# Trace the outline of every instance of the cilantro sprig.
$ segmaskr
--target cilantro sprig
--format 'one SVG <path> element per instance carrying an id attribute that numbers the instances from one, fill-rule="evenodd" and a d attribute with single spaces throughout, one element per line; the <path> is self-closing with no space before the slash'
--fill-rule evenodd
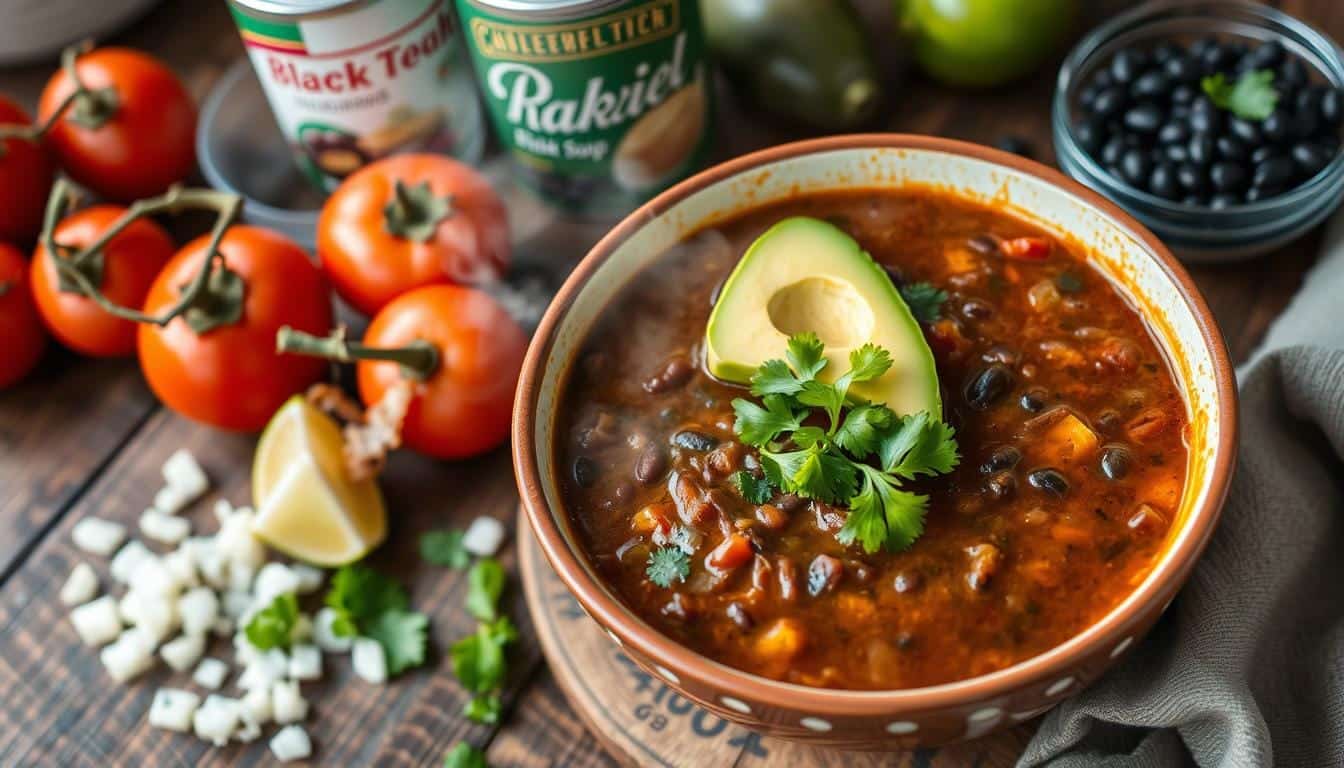
<path id="1" fill-rule="evenodd" d="M 1222 72 L 1204 77 L 1201 82 L 1201 88 L 1216 107 L 1230 111 L 1238 117 L 1247 120 L 1263 120 L 1273 112 L 1277 104 L 1279 93 L 1273 86 L 1274 74 L 1273 70 L 1259 70 L 1244 73 L 1232 84 Z"/>
<path id="2" fill-rule="evenodd" d="M 419 548 L 422 559 L 432 564 L 449 567 L 455 570 L 461 570 L 470 566 L 470 554 L 463 545 L 465 532 L 455 529 L 430 531 L 422 534 L 419 540 Z"/>
<path id="3" fill-rule="evenodd" d="M 850 352 L 850 369 L 828 384 L 817 377 L 828 365 L 823 343 L 814 333 L 802 333 L 789 338 L 784 359 L 764 361 L 750 380 L 752 394 L 760 399 L 759 403 L 743 398 L 734 399 L 735 430 L 743 442 L 758 448 L 766 482 L 779 490 L 849 508 L 849 516 L 836 536 L 845 545 L 857 543 L 869 554 L 883 548 L 893 551 L 905 550 L 921 535 L 929 497 L 902 489 L 904 481 L 951 472 L 960 459 L 952 428 L 927 412 L 899 416 L 884 404 L 847 405 L 851 385 L 880 378 L 893 366 L 889 352 L 868 343 Z M 760 496 L 759 490 L 736 479 L 744 495 Z M 651 557 L 649 576 L 653 578 L 654 561 Z"/>
<path id="4" fill-rule="evenodd" d="M 264 650 L 275 648 L 287 649 L 291 646 L 295 629 L 298 623 L 299 609 L 297 598 L 293 593 L 284 593 L 275 597 L 270 604 L 255 613 L 244 628 L 244 632 L 250 644 L 259 649 Z"/>
<path id="5" fill-rule="evenodd" d="M 942 313 L 942 308 L 948 297 L 947 292 L 927 282 L 917 282 L 904 285 L 900 289 L 900 294 L 917 321 L 924 323 L 932 323 L 939 319 Z"/>
<path id="6" fill-rule="evenodd" d="M 651 581 L 661 587 L 666 588 L 670 587 L 673 581 L 684 582 L 689 575 L 690 569 L 689 555 L 681 546 L 665 546 L 653 550 L 650 554 L 646 570 L 646 574 Z"/>
<path id="7" fill-rule="evenodd" d="M 395 580 L 366 566 L 348 565 L 342 567 L 333 577 L 325 603 L 337 613 L 331 628 L 336 635 L 350 637 L 361 635 L 374 639 L 382 646 L 389 674 L 394 675 L 413 667 L 421 666 L 425 660 L 429 619 L 423 614 L 409 610 L 409 598 L 404 588 Z"/>

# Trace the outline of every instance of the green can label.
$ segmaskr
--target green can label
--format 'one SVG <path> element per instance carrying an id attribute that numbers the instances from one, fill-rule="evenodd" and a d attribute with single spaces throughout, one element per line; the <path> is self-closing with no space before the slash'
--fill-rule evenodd
<path id="1" fill-rule="evenodd" d="M 550 202 L 581 213 L 604 216 L 621 214 L 698 168 L 706 156 L 712 119 L 711 87 L 696 0 L 659 0 L 606 4 L 602 11 L 559 21 L 492 9 L 483 0 L 457 0 L 479 83 L 500 142 L 513 156 L 524 180 Z"/>

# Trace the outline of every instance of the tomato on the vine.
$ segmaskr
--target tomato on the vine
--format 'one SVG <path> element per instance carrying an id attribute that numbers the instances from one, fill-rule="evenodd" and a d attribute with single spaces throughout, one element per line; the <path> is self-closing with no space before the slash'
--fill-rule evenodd
<path id="1" fill-rule="evenodd" d="M 16 137 L 11 137 L 0 141 L 0 240 L 25 245 L 31 244 L 41 228 L 46 200 L 53 181 L 54 167 L 46 148 L 39 141 Z M 25 111 L 7 98 L 0 96 L 0 130 L 16 126 L 29 127 L 29 117 Z"/>
<path id="2" fill-rule="evenodd" d="M 136 349 L 136 323 L 111 314 L 78 290 L 64 290 L 58 269 L 45 246 L 39 242 L 30 265 L 33 297 L 44 323 L 53 336 L 64 345 L 82 354 L 100 357 L 130 356 Z M 140 308 L 158 274 L 173 255 L 175 246 L 167 232 L 151 220 L 138 218 L 111 239 L 99 252 L 99 258 L 93 267 L 84 271 L 84 276 L 114 304 L 133 309 Z M 97 241 L 127 211 L 122 206 L 95 205 L 69 215 L 55 226 L 53 238 L 58 245 L 82 250 Z"/>
<path id="3" fill-rule="evenodd" d="M 248 226 L 232 226 L 225 232 L 219 247 L 225 269 L 214 268 L 205 291 L 187 312 L 164 325 L 141 324 L 137 338 L 141 368 L 153 392 L 169 407 L 187 417 L 217 427 L 239 431 L 259 431 L 287 398 L 302 391 L 326 373 L 324 360 L 277 354 L 275 337 L 280 327 L 287 326 L 313 333 L 326 333 L 333 324 L 327 281 L 298 244 L 272 231 Z M 175 255 L 156 280 L 143 307 L 146 314 L 160 315 L 178 303 L 184 289 L 199 273 L 208 254 L 208 234 L 188 243 Z"/>
<path id="4" fill-rule="evenodd" d="M 39 117 L 45 123 L 77 89 L 81 92 L 46 134 L 46 141 L 67 173 L 78 182 L 113 201 L 126 202 L 157 194 L 190 175 L 195 165 L 194 143 L 197 112 L 190 95 L 178 77 L 159 60 L 141 51 L 111 46 L 78 55 L 73 64 L 78 84 L 63 67 L 50 78 L 39 101 Z"/>
<path id="5" fill-rule="evenodd" d="M 511 253 L 505 205 L 482 174 L 459 161 L 437 155 L 400 154 L 372 163 L 345 180 L 324 205 L 318 224 L 317 251 L 337 292 L 359 310 L 371 316 L 396 297 L 419 286 L 447 283 L 474 285 L 497 280 L 505 274 Z"/>
<path id="6" fill-rule="evenodd" d="M 46 338 L 31 299 L 27 277 L 28 266 L 21 250 L 10 245 L 0 242 L 0 388 L 7 387 L 27 375 L 37 364 L 45 346 Z"/>

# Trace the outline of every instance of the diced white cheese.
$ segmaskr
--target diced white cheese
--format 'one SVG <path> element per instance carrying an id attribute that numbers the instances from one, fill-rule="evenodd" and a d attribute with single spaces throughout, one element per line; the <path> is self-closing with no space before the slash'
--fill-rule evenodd
<path id="1" fill-rule="evenodd" d="M 174 516 L 186 508 L 193 499 L 181 489 L 170 485 L 166 485 L 158 490 L 153 499 L 153 508 L 162 514 L 170 516 Z"/>
<path id="2" fill-rule="evenodd" d="M 296 594 L 300 583 L 298 576 L 286 565 L 276 562 L 265 563 L 258 572 L 252 586 L 254 598 L 259 606 L 269 606 L 276 597 L 283 594 Z"/>
<path id="3" fill-rule="evenodd" d="M 193 716 L 200 705 L 200 697 L 195 693 L 181 689 L 167 688 L 160 688 L 156 692 L 152 701 L 148 715 L 149 726 L 183 733 L 191 729 Z"/>
<path id="4" fill-rule="evenodd" d="M 221 521 L 220 528 L 215 538 L 216 549 L 230 561 L 232 567 L 245 566 L 253 573 L 264 564 L 266 553 L 264 545 L 252 532 L 255 516 L 250 508 L 239 507 L 226 514 Z"/>
<path id="5" fill-rule="evenodd" d="M 93 568 L 86 563 L 80 562 L 73 569 L 59 592 L 59 598 L 64 605 L 71 606 L 80 605 L 88 602 L 97 596 L 99 585 L 97 576 Z"/>
<path id="6" fill-rule="evenodd" d="M 253 599 L 250 593 L 243 591 L 227 591 L 223 593 L 222 606 L 223 614 L 231 619 L 239 620 L 251 612 Z"/>
<path id="7" fill-rule="evenodd" d="M 289 568 L 298 580 L 297 592 L 301 595 L 311 594 L 321 588 L 325 573 L 320 569 L 304 563 L 290 564 Z"/>
<path id="8" fill-rule="evenodd" d="M 226 499 L 221 498 L 216 501 L 212 509 L 212 511 L 221 528 L 227 519 L 232 516 L 234 512 L 234 508 L 230 502 Z"/>
<path id="9" fill-rule="evenodd" d="M 462 546 L 468 552 L 479 557 L 489 557 L 496 554 L 505 537 L 505 528 L 497 519 L 487 516 L 480 516 L 472 521 L 462 539 Z"/>
<path id="10" fill-rule="evenodd" d="M 209 488 L 208 477 L 195 457 L 186 449 L 177 449 L 164 463 L 161 468 L 163 479 L 168 486 L 177 489 L 193 501 L 203 495 Z"/>
<path id="11" fill-rule="evenodd" d="M 289 762 L 306 758 L 312 755 L 312 748 L 311 741 L 307 733 L 301 726 L 292 725 L 281 729 L 273 736 L 269 743 L 271 751 L 280 762 Z"/>
<path id="12" fill-rule="evenodd" d="M 141 629 L 155 646 L 169 636 L 179 625 L 176 602 L 173 598 L 158 594 L 148 593 L 139 589 L 132 588 L 123 597 L 119 604 L 119 611 L 124 621 Z"/>
<path id="13" fill-rule="evenodd" d="M 139 527 L 142 534 L 152 540 L 167 544 L 178 544 L 187 538 L 190 533 L 190 522 L 185 518 L 166 514 L 157 510 L 152 509 L 144 511 L 139 521 Z"/>
<path id="14" fill-rule="evenodd" d="M 219 599 L 216 593 L 208 587 L 195 587 L 178 598 L 178 612 L 185 633 L 202 635 L 211 630 L 220 613 Z"/>
<path id="15" fill-rule="evenodd" d="M 98 646 L 114 641 L 122 630 L 122 623 L 118 609 L 117 600 L 110 595 L 106 595 L 73 609 L 70 613 L 70 617 L 76 631 L 82 641 L 88 646 Z"/>
<path id="16" fill-rule="evenodd" d="M 354 640 L 352 656 L 352 664 L 355 674 L 369 683 L 380 684 L 385 683 L 387 679 L 386 659 L 381 645 L 375 640 L 368 638 L 361 637 Z"/>
<path id="17" fill-rule="evenodd" d="M 203 635 L 184 634 L 164 644 L 159 651 L 161 656 L 171 669 L 181 672 L 193 667 L 200 659 L 204 652 L 205 646 L 205 639 Z"/>
<path id="18" fill-rule="evenodd" d="M 297 680 L 315 680 L 320 678 L 322 674 L 322 664 L 321 651 L 316 645 L 294 645 L 290 652 L 288 671 L 290 677 Z"/>
<path id="19" fill-rule="evenodd" d="M 77 522 L 72 529 L 71 535 L 75 546 L 83 551 L 106 557 L 112 554 L 125 540 L 127 531 L 124 525 L 97 517 L 87 516 Z"/>
<path id="20" fill-rule="evenodd" d="M 216 746 L 224 746 L 235 731 L 241 720 L 242 708 L 238 700 L 213 694 L 206 697 L 205 701 L 193 716 L 193 730 L 198 737 L 209 741 Z"/>
<path id="21" fill-rule="evenodd" d="M 250 743 L 257 740 L 262 734 L 261 725 L 250 717 L 245 710 L 241 714 L 239 725 L 233 735 L 234 740 L 243 743 Z"/>
<path id="22" fill-rule="evenodd" d="M 328 653 L 344 653 L 350 651 L 353 643 L 353 638 L 346 636 L 337 636 L 333 630 L 333 623 L 338 615 L 334 609 L 328 608 L 322 608 L 317 613 L 313 628 L 313 639 L 322 650 Z"/>
<path id="23" fill-rule="evenodd" d="M 132 628 L 122 632 L 114 642 L 104 647 L 100 652 L 100 660 L 115 681 L 121 683 L 127 682 L 148 670 L 152 663 L 155 644 L 142 629 Z"/>
<path id="24" fill-rule="evenodd" d="M 227 663 L 219 659 L 211 657 L 206 657 L 199 662 L 193 674 L 192 678 L 195 683 L 210 690 L 217 690 L 222 686 L 228 673 L 228 667 Z"/>
<path id="25" fill-rule="evenodd" d="M 272 704 L 270 686 L 250 689 L 240 699 L 244 714 L 259 725 L 264 725 L 270 722 L 272 718 Z"/>
<path id="26" fill-rule="evenodd" d="M 163 563 L 162 559 L 155 555 L 151 555 L 138 560 L 127 583 L 130 589 L 140 591 L 146 594 L 153 594 L 167 596 L 175 596 L 180 590 L 180 586 L 173 574 Z"/>
<path id="27" fill-rule="evenodd" d="M 211 628 L 211 633 L 217 637 L 230 637 L 235 631 L 235 625 L 233 621 L 226 616 L 221 616 L 217 617 Z"/>
<path id="28" fill-rule="evenodd" d="M 282 679 L 286 676 L 288 668 L 289 660 L 288 655 L 282 650 L 278 648 L 272 648 L 262 652 L 259 657 L 259 661 L 267 666 L 272 676 L 277 680 Z"/>
<path id="29" fill-rule="evenodd" d="M 306 718 L 308 710 L 308 702 L 301 696 L 298 681 L 279 681 L 273 684 L 271 692 L 272 698 L 272 716 L 276 723 L 284 724 L 300 722 Z"/>
<path id="30" fill-rule="evenodd" d="M 273 673 L 271 666 L 259 657 L 254 659 L 245 666 L 243 671 L 239 676 L 236 684 L 239 689 L 251 692 L 260 690 L 266 692 L 268 697 L 271 687 L 282 678 Z"/>
<path id="31" fill-rule="evenodd" d="M 190 550 L 184 546 L 180 546 L 179 548 L 161 557 L 161 563 L 181 589 L 188 589 L 199 586 L 200 582 L 193 556 Z"/>
<path id="32" fill-rule="evenodd" d="M 247 592 L 251 590 L 257 570 L 251 564 L 236 560 L 230 560 L 228 566 L 228 576 L 227 589 L 234 591 Z"/>
<path id="33" fill-rule="evenodd" d="M 133 539 L 128 542 L 117 551 L 110 564 L 109 569 L 114 580 L 123 583 L 128 582 L 142 562 L 148 558 L 156 557 L 145 545 L 138 540 Z"/>
<path id="34" fill-rule="evenodd" d="M 251 644 L 244 631 L 239 630 L 234 634 L 232 643 L 235 654 L 235 663 L 245 666 L 263 656 L 263 652 Z"/>

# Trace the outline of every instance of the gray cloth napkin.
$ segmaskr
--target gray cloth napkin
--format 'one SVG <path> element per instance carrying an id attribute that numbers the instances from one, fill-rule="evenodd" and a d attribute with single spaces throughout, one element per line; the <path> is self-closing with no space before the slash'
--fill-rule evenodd
<path id="1" fill-rule="evenodd" d="M 1241 398 L 1241 429 L 1238 465 L 1220 524 L 1190 581 L 1149 636 L 1133 654 L 1083 694 L 1062 703 L 1044 721 L 1020 761 L 1019 766 L 1198 766 L 1228 768 L 1272 765 L 1311 768 L 1344 765 L 1344 459 L 1344 231 L 1344 214 L 1335 218 L 1326 237 L 1325 254 L 1251 361 L 1238 370 Z"/>

